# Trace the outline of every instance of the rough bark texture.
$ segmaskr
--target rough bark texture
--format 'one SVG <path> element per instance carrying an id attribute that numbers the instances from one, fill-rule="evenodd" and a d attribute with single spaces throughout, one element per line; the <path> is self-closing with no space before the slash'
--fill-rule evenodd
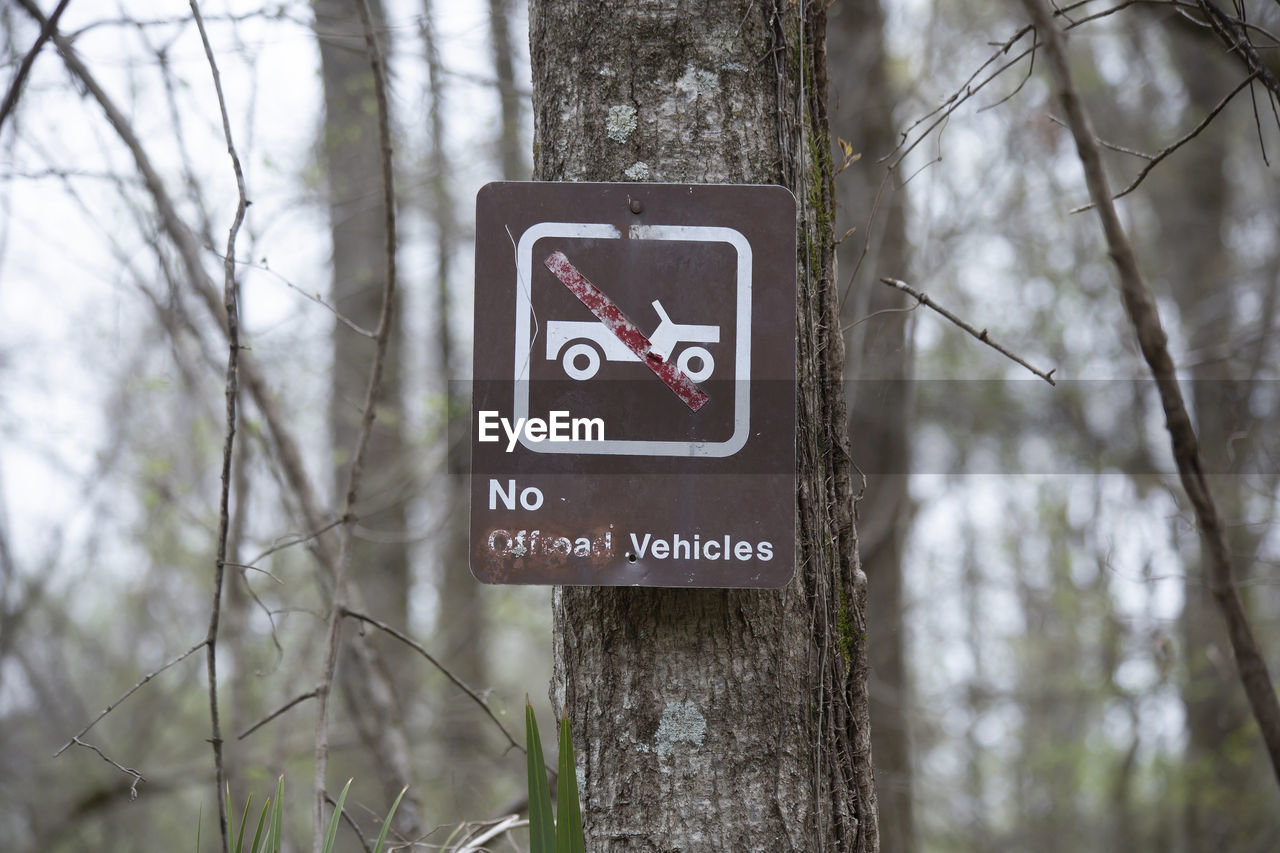
<path id="1" fill-rule="evenodd" d="M 880 0 L 842 0 L 830 7 L 831 135 L 843 138 L 860 157 L 835 178 L 837 236 L 857 228 L 837 249 L 837 281 L 848 362 L 848 422 L 853 459 L 868 478 L 857 511 L 860 562 L 868 578 L 868 619 L 871 729 L 882 833 L 881 849 L 887 853 L 910 853 L 917 848 L 914 828 L 909 718 L 910 697 L 903 618 L 903 545 L 912 512 L 908 493 L 910 394 L 913 354 L 906 330 L 908 314 L 886 310 L 909 307 L 906 295 L 879 282 L 880 277 L 908 278 L 908 248 L 905 219 L 905 192 L 878 161 L 898 143 L 893 115 L 896 93 L 888 76 L 883 13 Z M 844 161 L 843 151 L 835 151 L 837 162 Z"/>
<path id="2" fill-rule="evenodd" d="M 555 703 L 568 709 L 578 747 L 588 848 L 594 851 L 872 851 L 878 849 L 866 692 L 865 579 L 857 564 L 850 467 L 841 381 L 843 353 L 833 275 L 831 162 L 826 124 L 825 3 L 736 0 L 620 4 L 593 0 L 533 0 L 530 10 L 535 122 L 535 175 L 538 179 L 777 183 L 789 186 L 800 200 L 798 572 L 789 587 L 777 592 L 562 588 L 555 591 Z"/>

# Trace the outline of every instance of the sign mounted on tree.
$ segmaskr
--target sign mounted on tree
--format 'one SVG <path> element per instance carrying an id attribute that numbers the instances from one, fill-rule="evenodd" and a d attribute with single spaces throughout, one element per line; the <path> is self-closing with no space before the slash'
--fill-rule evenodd
<path id="1" fill-rule="evenodd" d="M 506 182 L 489 184 L 477 196 L 470 565 L 477 579 L 490 583 L 689 587 L 780 587 L 795 569 L 795 385 L 796 261 L 795 198 L 784 187 L 766 186 Z"/>

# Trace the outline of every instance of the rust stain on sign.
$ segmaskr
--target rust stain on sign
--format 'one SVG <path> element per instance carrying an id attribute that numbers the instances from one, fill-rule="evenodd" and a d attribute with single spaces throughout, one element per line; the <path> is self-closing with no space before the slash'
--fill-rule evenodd
<path id="1" fill-rule="evenodd" d="M 655 350 L 651 342 L 613 301 L 579 271 L 562 252 L 556 251 L 545 259 L 544 264 L 601 322 L 607 330 L 626 346 L 695 413 L 710 399 L 677 365 L 667 360 Z"/>

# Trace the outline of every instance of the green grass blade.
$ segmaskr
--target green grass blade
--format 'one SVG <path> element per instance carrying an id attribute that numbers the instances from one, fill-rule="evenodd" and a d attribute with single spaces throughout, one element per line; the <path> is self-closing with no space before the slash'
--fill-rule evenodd
<path id="1" fill-rule="evenodd" d="M 557 825 L 556 853 L 585 853 L 585 844 L 569 720 L 566 712 L 561 719 L 560 729 L 556 815 Z"/>
<path id="2" fill-rule="evenodd" d="M 544 760 L 534 712 L 526 696 L 526 735 L 529 805 L 530 853 L 555 853 L 555 827 Z"/>
<path id="3" fill-rule="evenodd" d="M 392 822 L 393 817 L 408 789 L 406 785 L 400 792 L 391 807 L 383 822 L 382 828 L 376 842 L 373 853 L 381 853 L 384 842 Z"/>
<path id="4" fill-rule="evenodd" d="M 324 844 L 322 848 L 322 853 L 332 853 L 334 843 L 335 843 L 338 826 L 341 817 L 343 806 L 351 784 L 353 780 L 349 779 L 342 791 L 336 803 L 334 811 L 329 825 Z"/>
<path id="5" fill-rule="evenodd" d="M 196 845 L 195 849 L 196 853 L 200 853 L 201 834 L 202 824 L 202 815 L 203 805 L 201 801 L 200 806 L 199 805 L 196 839 Z"/>
<path id="6" fill-rule="evenodd" d="M 250 806 L 252 802 L 252 793 L 249 794 L 241 820 L 239 832 L 234 847 L 234 853 L 243 853 L 243 842 L 246 829 Z M 234 815 L 229 812 L 229 818 L 232 822 L 232 830 L 234 833 Z"/>
<path id="7" fill-rule="evenodd" d="M 282 835 L 284 778 L 283 773 L 278 779 L 276 793 L 267 840 L 265 853 L 280 853 L 282 845 Z"/>
<path id="8" fill-rule="evenodd" d="M 264 826 L 266 822 L 271 805 L 271 801 L 269 798 L 264 803 L 257 824 L 249 853 L 259 853 L 259 848 Z"/>
<path id="9" fill-rule="evenodd" d="M 230 786 L 228 781 L 224 791 L 225 807 L 225 811 L 226 819 L 229 823 L 228 832 L 228 836 L 233 835 L 235 830 L 234 823 L 234 813 L 232 809 Z"/>

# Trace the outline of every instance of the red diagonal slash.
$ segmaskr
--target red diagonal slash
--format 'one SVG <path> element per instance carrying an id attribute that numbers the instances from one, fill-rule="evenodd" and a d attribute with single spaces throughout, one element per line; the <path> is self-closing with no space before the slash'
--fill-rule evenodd
<path id="1" fill-rule="evenodd" d="M 609 297 L 578 271 L 562 252 L 556 251 L 546 258 L 544 264 L 599 320 L 615 336 L 645 364 L 682 400 L 696 413 L 710 398 L 691 379 L 672 362 L 664 361 L 658 353 L 654 352 L 650 341 Z"/>

